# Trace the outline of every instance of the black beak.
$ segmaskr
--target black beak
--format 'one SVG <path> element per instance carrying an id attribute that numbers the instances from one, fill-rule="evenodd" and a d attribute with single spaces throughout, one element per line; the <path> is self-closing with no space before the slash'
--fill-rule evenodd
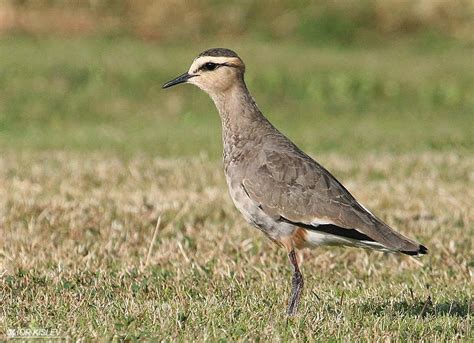
<path id="1" fill-rule="evenodd" d="M 187 73 L 185 73 L 166 83 L 162 86 L 163 90 L 164 88 L 168 88 L 175 85 L 187 82 L 190 78 L 197 76 L 198 75 L 191 75 Z"/>

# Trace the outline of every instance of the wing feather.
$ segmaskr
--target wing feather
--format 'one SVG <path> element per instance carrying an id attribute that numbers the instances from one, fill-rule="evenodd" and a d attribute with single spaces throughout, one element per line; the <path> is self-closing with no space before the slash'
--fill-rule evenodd
<path id="1" fill-rule="evenodd" d="M 359 204 L 346 188 L 322 166 L 294 146 L 286 147 L 263 148 L 259 153 L 254 161 L 250 164 L 242 183 L 248 195 L 271 213 L 275 213 L 289 221 L 314 226 L 316 231 L 319 224 L 332 224 L 350 230 L 354 229 L 391 249 L 402 251 L 409 251 L 419 249 L 419 245 L 393 230 Z"/>

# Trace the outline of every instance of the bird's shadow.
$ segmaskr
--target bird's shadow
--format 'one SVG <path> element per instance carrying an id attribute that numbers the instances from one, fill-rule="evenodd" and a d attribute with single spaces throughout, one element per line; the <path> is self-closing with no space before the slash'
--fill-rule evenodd
<path id="1" fill-rule="evenodd" d="M 395 312 L 401 315 L 424 317 L 429 316 L 439 317 L 442 316 L 446 316 L 462 318 L 466 318 L 473 314 L 474 304 L 468 300 L 457 300 L 437 302 L 428 297 L 426 300 L 420 301 L 422 300 L 406 301 L 406 300 L 395 302 L 386 301 L 377 303 L 366 303 L 362 305 L 362 309 L 366 312 L 375 315 L 384 315 L 388 312 Z"/>

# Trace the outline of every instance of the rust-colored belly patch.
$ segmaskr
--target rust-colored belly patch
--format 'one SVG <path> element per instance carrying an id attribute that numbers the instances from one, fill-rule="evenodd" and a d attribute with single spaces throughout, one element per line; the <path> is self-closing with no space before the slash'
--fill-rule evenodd
<path id="1" fill-rule="evenodd" d="M 292 234 L 292 235 L 284 237 L 280 237 L 279 240 L 272 240 L 279 245 L 286 248 L 288 252 L 292 250 L 293 248 L 300 249 L 306 247 L 307 239 L 307 235 L 308 235 L 306 230 L 302 228 L 297 228 Z"/>
<path id="2" fill-rule="evenodd" d="M 296 229 L 292 237 L 293 242 L 295 247 L 298 249 L 304 248 L 306 246 L 307 238 L 307 233 L 305 229 L 299 228 L 297 229 Z"/>

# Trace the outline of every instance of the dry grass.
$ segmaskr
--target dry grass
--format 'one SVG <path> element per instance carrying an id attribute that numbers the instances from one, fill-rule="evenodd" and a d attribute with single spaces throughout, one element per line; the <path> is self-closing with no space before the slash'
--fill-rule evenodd
<path id="1" fill-rule="evenodd" d="M 243 222 L 228 197 L 220 163 L 201 158 L 172 160 L 141 156 L 124 159 L 113 155 L 54 152 L 16 154 L 11 152 L 0 157 L 0 260 L 2 268 L 0 282 L 0 334 L 12 328 L 51 328 L 59 330 L 61 336 L 117 336 L 131 338 L 151 336 L 179 339 L 270 339 L 401 340 L 445 341 L 451 339 L 472 340 L 473 285 L 472 281 L 473 245 L 474 159 L 471 155 L 452 152 L 428 152 L 417 154 L 363 155 L 354 159 L 346 155 L 324 154 L 318 159 L 337 175 L 359 199 L 393 226 L 424 243 L 431 252 L 419 262 L 412 259 L 355 249 L 323 248 L 306 253 L 303 271 L 307 280 L 300 316 L 287 322 L 284 311 L 289 289 L 290 269 L 283 251 L 272 245 L 257 231 Z M 153 238 L 158 218 L 162 224 Z"/>
<path id="2" fill-rule="evenodd" d="M 472 25 L 474 9 L 473 2 L 468 0 L 354 0 L 346 1 L 334 0 L 293 2 L 279 0 L 234 2 L 223 1 L 143 0 L 119 0 L 70 1 L 2 0 L 0 4 L 0 33 L 20 31 L 34 34 L 87 35 L 100 33 L 129 34 L 142 38 L 159 40 L 198 39 L 205 37 L 246 36 L 256 35 L 293 40 L 297 37 L 315 41 L 334 40 L 350 41 L 359 36 L 365 37 L 376 32 L 386 37 L 394 35 L 408 35 L 419 32 L 437 33 L 466 42 L 472 42 Z"/>

